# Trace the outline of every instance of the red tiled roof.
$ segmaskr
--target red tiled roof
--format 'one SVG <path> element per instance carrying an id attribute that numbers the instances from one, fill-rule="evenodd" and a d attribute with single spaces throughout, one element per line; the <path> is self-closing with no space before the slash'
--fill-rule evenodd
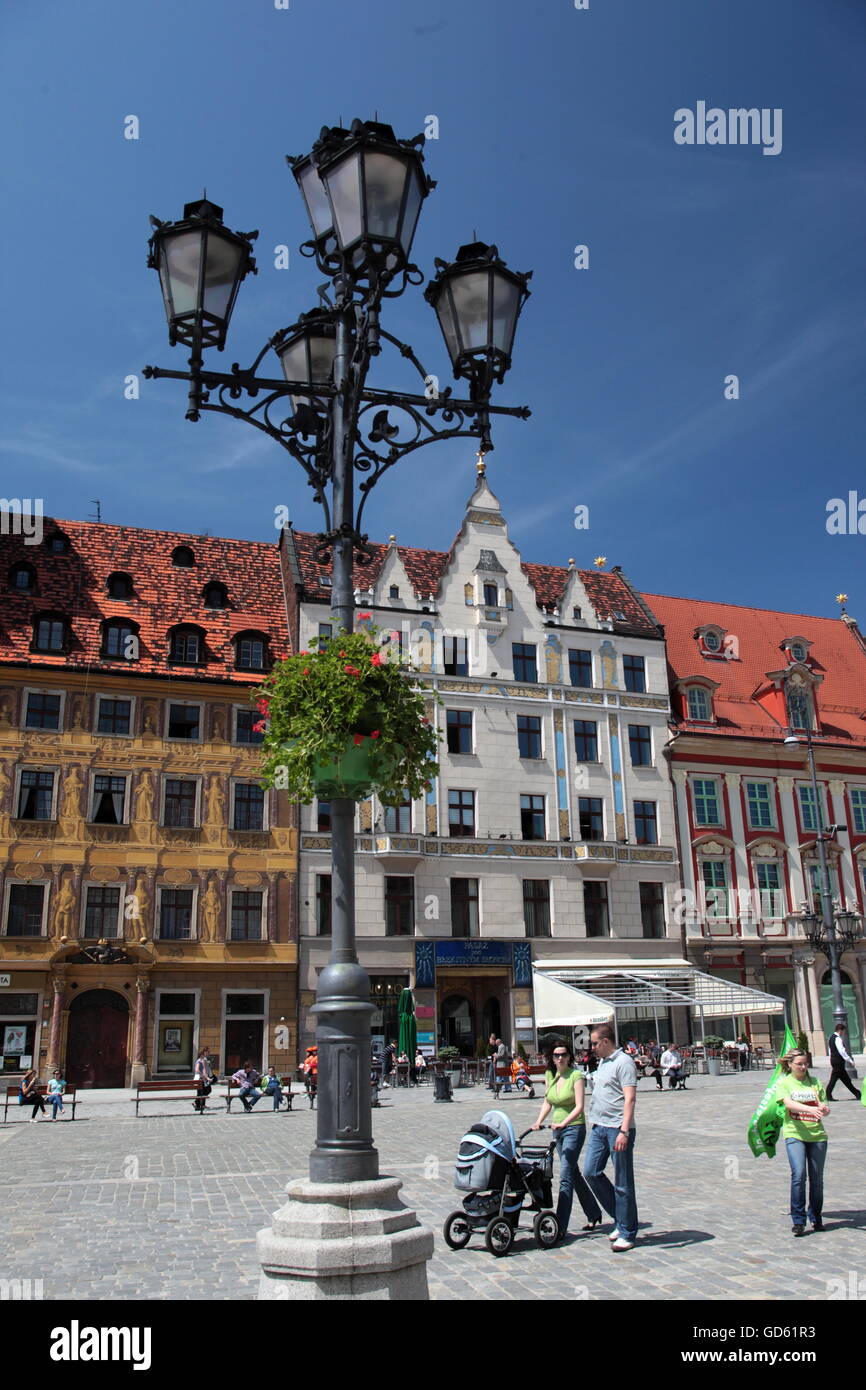
<path id="1" fill-rule="evenodd" d="M 582 571 L 578 572 L 599 618 L 610 618 L 616 629 L 655 634 L 657 629 L 626 581 L 618 572 Z M 397 545 L 396 549 L 415 592 L 424 597 L 438 594 L 442 577 L 453 554 L 454 545 L 446 552 L 420 549 Z M 328 602 L 332 589 L 321 584 L 321 575 L 331 575 L 331 565 L 319 565 L 315 557 L 316 535 L 292 531 L 305 595 L 308 599 Z M 538 605 L 549 610 L 560 603 L 572 572 L 567 568 L 521 562 L 521 567 L 534 590 Z M 363 590 L 375 585 L 381 572 L 389 546 L 371 543 L 373 557 L 367 565 L 354 564 L 354 583 Z M 613 619 L 614 612 L 624 613 L 624 619 Z"/>
<path id="2" fill-rule="evenodd" d="M 797 635 L 809 642 L 808 665 L 823 678 L 816 691 L 822 737 L 838 742 L 866 744 L 866 719 L 860 717 L 866 709 L 866 654 L 855 632 L 839 619 L 787 613 L 686 598 L 645 594 L 644 598 L 664 628 L 671 683 L 701 674 L 720 684 L 713 701 L 717 723 L 710 730 L 706 724 L 685 721 L 680 727 L 693 732 L 780 738 L 780 726 L 753 696 L 768 685 L 766 673 L 785 669 L 789 660 L 780 643 Z M 695 634 L 697 628 L 714 623 L 736 639 L 738 660 L 702 656 Z"/>
<path id="3" fill-rule="evenodd" d="M 44 535 L 60 529 L 70 540 L 67 555 L 49 554 L 44 545 L 25 545 L 23 535 L 0 535 L 0 591 L 3 595 L 0 623 L 0 663 L 17 662 L 75 668 L 94 666 L 136 674 L 171 674 L 181 679 L 230 680 L 249 683 L 256 673 L 235 671 L 233 635 L 248 628 L 269 634 L 271 655 L 280 659 L 290 650 L 278 550 L 274 544 L 114 525 L 44 518 Z M 103 660 L 100 655 L 103 618 L 123 617 L 139 625 L 140 659 L 133 663 Z M 64 656 L 30 652 L 33 616 L 50 610 L 68 618 L 74 635 L 70 651 Z M 196 668 L 168 663 L 168 632 L 176 624 L 191 624 L 205 630 L 206 663 Z M 18 594 L 6 584 L 10 568 L 21 561 L 34 566 L 37 576 L 36 594 Z M 131 575 L 134 594 L 127 602 L 107 597 L 106 578 L 117 570 Z M 204 587 L 210 581 L 222 582 L 228 590 L 228 609 L 205 608 Z M 193 549 L 195 566 L 188 568 L 172 565 L 172 551 L 180 544 Z"/>

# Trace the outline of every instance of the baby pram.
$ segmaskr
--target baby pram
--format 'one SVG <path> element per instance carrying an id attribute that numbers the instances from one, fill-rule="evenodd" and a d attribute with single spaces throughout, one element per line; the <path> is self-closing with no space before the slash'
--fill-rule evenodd
<path id="1" fill-rule="evenodd" d="M 444 1238 L 451 1249 L 459 1249 L 467 1245 L 473 1234 L 483 1232 L 486 1248 L 497 1257 L 509 1252 L 518 1228 L 521 1210 L 534 1212 L 533 1233 L 538 1246 L 548 1249 L 557 1243 L 560 1233 L 556 1214 L 551 1210 L 553 1157 L 555 1144 L 529 1146 L 522 1143 L 526 1135 L 537 1131 L 527 1130 L 516 1139 L 510 1119 L 502 1111 L 490 1110 L 461 1138 L 454 1173 L 454 1187 L 465 1194 L 462 1210 L 450 1213 L 444 1225 Z"/>

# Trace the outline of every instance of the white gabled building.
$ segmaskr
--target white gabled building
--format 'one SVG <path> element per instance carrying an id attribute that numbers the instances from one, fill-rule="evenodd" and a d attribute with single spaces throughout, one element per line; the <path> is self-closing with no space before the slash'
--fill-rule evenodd
<path id="1" fill-rule="evenodd" d="M 415 989 L 421 1037 L 432 1046 L 444 1038 L 469 1054 L 492 1031 L 528 1044 L 535 1037 L 531 965 L 546 960 L 587 965 L 659 962 L 680 956 L 678 928 L 668 921 L 665 903 L 679 880 L 670 778 L 665 757 L 670 711 L 664 639 L 652 615 L 622 573 L 526 564 L 511 539 L 499 503 L 481 474 L 454 543 L 447 553 L 403 547 L 392 537 L 356 575 L 356 602 L 381 626 L 392 626 L 443 702 L 430 708 L 442 735 L 439 775 L 426 799 L 394 811 L 369 800 L 358 804 L 356 910 L 359 957 L 372 979 L 373 998 L 381 1004 L 373 1035 L 396 1037 L 396 998 L 406 983 Z M 299 894 L 301 1040 L 312 1039 L 315 982 L 328 956 L 330 845 L 328 806 L 301 807 Z M 281 544 L 292 639 L 301 649 L 329 628 L 330 574 L 315 558 L 315 536 L 285 530 Z"/>

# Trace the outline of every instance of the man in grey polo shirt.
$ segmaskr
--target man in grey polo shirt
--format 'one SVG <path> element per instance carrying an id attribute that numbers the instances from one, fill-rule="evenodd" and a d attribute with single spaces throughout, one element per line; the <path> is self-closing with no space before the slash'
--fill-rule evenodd
<path id="1" fill-rule="evenodd" d="M 635 1139 L 634 1116 L 637 1075 L 633 1058 L 616 1046 L 614 1029 L 609 1023 L 592 1028 L 591 1046 L 598 1063 L 588 1115 L 590 1130 L 584 1164 L 584 1176 L 601 1206 L 615 1220 L 615 1228 L 610 1235 L 613 1250 L 617 1253 L 633 1249 L 637 1235 L 638 1221 L 633 1172 L 633 1150 Z M 611 1183 L 603 1170 L 612 1156 L 615 1182 Z"/>

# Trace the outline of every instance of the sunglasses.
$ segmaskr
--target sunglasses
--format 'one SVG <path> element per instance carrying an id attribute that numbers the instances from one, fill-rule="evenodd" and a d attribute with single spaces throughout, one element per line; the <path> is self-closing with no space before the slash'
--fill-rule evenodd
<path id="1" fill-rule="evenodd" d="M 555 1051 L 552 1055 L 555 1057 L 567 1057 L 568 1053 L 565 1051 Z"/>

